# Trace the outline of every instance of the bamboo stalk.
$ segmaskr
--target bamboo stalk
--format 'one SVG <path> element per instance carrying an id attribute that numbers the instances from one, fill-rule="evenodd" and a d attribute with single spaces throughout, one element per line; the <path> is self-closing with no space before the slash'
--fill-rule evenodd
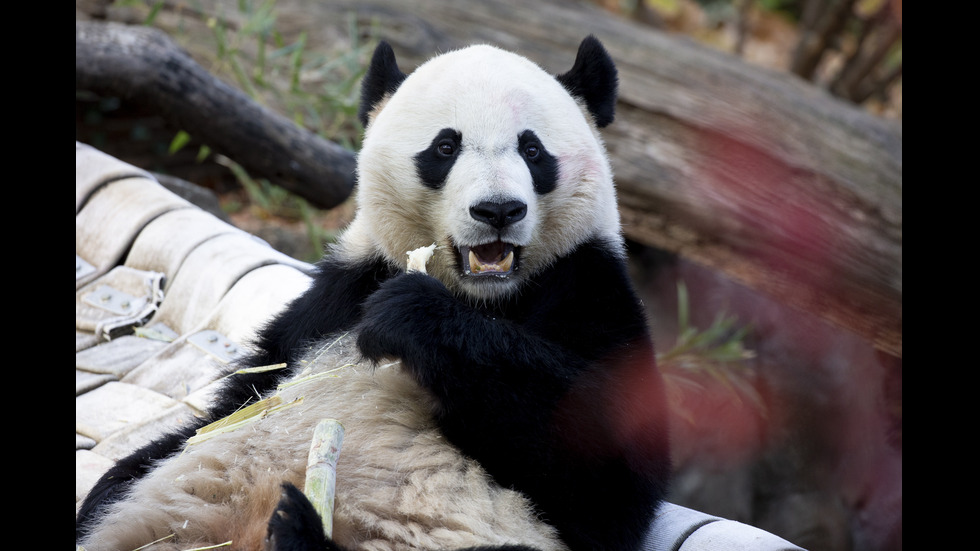
<path id="1" fill-rule="evenodd" d="M 315 429 L 308 459 L 304 492 L 322 519 L 325 534 L 330 538 L 332 534 L 333 517 L 336 477 L 336 466 L 342 444 L 344 433 L 344 427 L 340 422 L 334 419 L 323 419 Z"/>
<path id="2" fill-rule="evenodd" d="M 436 247 L 435 242 L 433 244 L 425 247 L 421 247 L 412 251 L 407 252 L 408 257 L 407 268 L 406 272 L 416 272 L 426 273 L 426 263 L 431 257 Z"/>

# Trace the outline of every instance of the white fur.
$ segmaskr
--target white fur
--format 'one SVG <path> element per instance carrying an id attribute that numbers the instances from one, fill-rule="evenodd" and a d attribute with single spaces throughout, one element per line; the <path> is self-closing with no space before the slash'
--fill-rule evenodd
<path id="1" fill-rule="evenodd" d="M 315 425 L 323 418 L 338 418 L 346 429 L 337 470 L 334 538 L 339 543 L 366 550 L 452 549 L 483 544 L 524 543 L 546 551 L 564 549 L 551 528 L 537 519 L 529 502 L 521 494 L 496 486 L 481 467 L 448 445 L 430 419 L 431 400 L 397 364 L 377 368 L 353 363 L 352 335 L 325 350 L 311 352 L 309 367 L 294 380 L 339 369 L 328 375 L 281 389 L 284 404 L 302 397 L 302 402 L 239 429 L 187 447 L 182 454 L 162 464 L 132 488 L 132 498 L 117 504 L 83 545 L 89 551 L 127 551 L 173 533 L 176 537 L 152 549 L 182 549 L 233 541 L 231 549 L 262 550 L 267 523 L 280 496 L 279 486 L 284 480 L 303 488 L 307 455 Z"/>

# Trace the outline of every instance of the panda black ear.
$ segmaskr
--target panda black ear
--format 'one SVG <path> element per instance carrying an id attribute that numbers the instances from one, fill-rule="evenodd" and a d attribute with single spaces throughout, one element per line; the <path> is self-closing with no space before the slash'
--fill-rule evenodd
<path id="1" fill-rule="evenodd" d="M 597 126 L 602 128 L 614 121 L 618 84 L 618 72 L 610 56 L 599 40 L 593 35 L 589 35 L 580 44 L 575 61 L 571 70 L 555 77 L 573 96 L 583 99 Z"/>
<path id="2" fill-rule="evenodd" d="M 373 55 L 368 69 L 361 83 L 361 96 L 358 117 L 363 126 L 367 127 L 369 114 L 385 97 L 395 92 L 407 76 L 398 68 L 393 49 L 387 42 L 381 41 L 376 48 Z"/>

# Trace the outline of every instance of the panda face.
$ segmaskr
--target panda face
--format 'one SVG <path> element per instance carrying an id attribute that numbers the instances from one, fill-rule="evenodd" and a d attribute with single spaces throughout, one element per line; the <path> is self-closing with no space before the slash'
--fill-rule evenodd
<path id="1" fill-rule="evenodd" d="M 588 239 L 602 237 L 618 243 L 619 227 L 610 168 L 596 127 L 582 103 L 573 98 L 558 80 L 523 57 L 488 46 L 474 46 L 434 58 L 414 71 L 372 110 L 359 158 L 358 193 L 359 210 L 348 240 L 381 252 L 388 261 L 405 268 L 408 251 L 434 243 L 438 246 L 426 270 L 454 291 L 479 299 L 494 299 L 516 292 L 523 281 Z"/>

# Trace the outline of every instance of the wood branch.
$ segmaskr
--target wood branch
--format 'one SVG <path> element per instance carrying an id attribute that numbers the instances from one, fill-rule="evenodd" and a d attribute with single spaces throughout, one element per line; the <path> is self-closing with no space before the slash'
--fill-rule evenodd
<path id="1" fill-rule="evenodd" d="M 860 23 L 860 32 L 855 36 L 853 48 L 851 52 L 846 58 L 841 68 L 837 71 L 837 75 L 831 80 L 827 88 L 832 91 L 839 87 L 840 83 L 845 77 L 865 48 L 865 45 L 872 34 L 875 28 L 880 22 L 884 10 L 889 9 L 888 4 L 883 4 L 877 13 L 865 18 L 859 16 L 854 18 Z"/>
<path id="2" fill-rule="evenodd" d="M 354 181 L 355 159 L 351 152 L 296 125 L 291 121 L 251 100 L 248 96 L 211 75 L 174 44 L 165 33 L 157 29 L 109 23 L 76 21 L 76 88 L 140 103 L 158 110 L 163 117 L 218 152 L 234 160 L 254 176 L 260 176 L 301 195 L 318 207 L 331 208 L 343 202 L 351 193 Z"/>
<path id="3" fill-rule="evenodd" d="M 815 72 L 826 51 L 830 48 L 837 36 L 841 31 L 850 17 L 856 0 L 818 0 L 819 7 L 807 6 L 807 19 L 813 18 L 812 26 L 803 28 L 799 42 L 792 59 L 790 71 L 806 79 L 812 79 Z"/>
<path id="4" fill-rule="evenodd" d="M 880 97 L 884 98 L 889 87 L 902 76 L 903 65 L 899 63 L 884 75 L 876 79 L 870 79 L 864 82 L 855 90 L 853 98 L 855 102 L 860 104 L 874 96 Z"/>
<path id="5" fill-rule="evenodd" d="M 859 87 L 868 80 L 874 80 L 874 73 L 891 50 L 902 37 L 902 29 L 895 20 L 886 17 L 873 19 L 866 24 L 871 28 L 866 36 L 862 36 L 856 51 L 841 70 L 837 78 L 829 87 L 832 93 L 850 100 L 859 103 Z"/>
<path id="6" fill-rule="evenodd" d="M 739 56 L 743 56 L 745 46 L 751 32 L 752 25 L 751 20 L 754 4 L 754 0 L 736 0 L 735 5 L 737 10 L 736 37 L 733 53 Z"/>

